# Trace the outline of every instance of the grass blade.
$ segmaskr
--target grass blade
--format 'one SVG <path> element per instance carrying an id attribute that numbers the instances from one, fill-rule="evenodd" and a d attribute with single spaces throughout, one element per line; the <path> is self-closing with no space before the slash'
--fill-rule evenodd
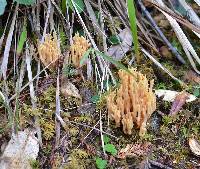
<path id="1" fill-rule="evenodd" d="M 90 53 L 95 49 L 89 48 L 84 54 L 80 61 L 80 66 L 82 66 L 88 58 Z"/>
<path id="2" fill-rule="evenodd" d="M 115 65 L 115 66 L 120 68 L 126 71 L 131 74 L 132 74 L 127 67 L 126 67 L 121 63 L 118 61 L 117 61 L 111 57 L 105 54 L 100 52 L 101 51 L 94 50 L 96 54 L 100 56 L 111 63 Z"/>
<path id="3" fill-rule="evenodd" d="M 128 13 L 130 24 L 132 34 L 134 43 L 134 46 L 136 57 L 137 62 L 140 62 L 139 48 L 139 44 L 138 40 L 137 31 L 136 16 L 135 5 L 133 0 L 127 0 Z"/>
<path id="4" fill-rule="evenodd" d="M 20 37 L 17 49 L 17 55 L 21 55 L 19 54 L 21 53 L 25 42 L 27 37 L 27 35 L 26 22 L 23 27 L 23 30 L 20 36 Z"/>

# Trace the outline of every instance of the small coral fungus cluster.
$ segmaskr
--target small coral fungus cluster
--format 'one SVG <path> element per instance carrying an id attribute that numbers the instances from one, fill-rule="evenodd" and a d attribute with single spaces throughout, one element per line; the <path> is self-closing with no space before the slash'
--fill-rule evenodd
<path id="1" fill-rule="evenodd" d="M 39 44 L 38 49 L 39 54 L 41 62 L 46 66 L 50 64 L 51 62 L 50 68 L 52 68 L 56 66 L 56 65 L 55 61 L 58 60 L 61 54 L 61 53 L 58 40 L 55 33 L 54 36 L 52 36 L 49 34 L 45 36 L 45 40 L 44 42 Z"/>
<path id="2" fill-rule="evenodd" d="M 70 48 L 71 55 L 70 56 L 71 62 L 76 66 L 74 67 L 79 67 L 81 58 L 82 58 L 84 54 L 90 46 L 89 42 L 82 36 L 79 36 L 79 34 L 76 34 L 73 38 L 73 43 Z"/>
<path id="3" fill-rule="evenodd" d="M 135 69 L 130 69 L 130 70 L 132 74 L 125 72 L 127 71 L 121 70 L 119 72 L 119 76 L 121 80 L 121 84 L 119 88 L 119 89 L 110 93 L 107 98 L 107 104 L 109 116 L 110 117 L 115 120 L 116 126 L 119 127 L 121 123 L 123 126 L 123 130 L 125 134 L 130 134 L 134 124 L 135 123 L 138 128 L 140 128 L 139 136 L 143 136 L 145 134 L 146 130 L 146 125 L 147 121 L 151 114 L 155 111 L 156 107 L 156 97 L 152 90 L 153 85 L 153 81 L 152 79 L 149 83 L 146 77 Z"/>
<path id="4" fill-rule="evenodd" d="M 56 65 L 56 61 L 60 58 L 61 54 L 60 46 L 59 45 L 59 41 L 57 38 L 56 34 L 53 34 L 53 36 L 49 34 L 47 34 L 43 43 L 39 43 L 38 47 L 38 51 L 41 62 L 46 66 L 50 64 L 49 68 L 55 68 L 57 64 Z M 90 46 L 90 43 L 83 36 L 79 36 L 79 34 L 75 34 L 75 35 L 73 38 L 73 43 L 70 47 L 70 61 L 74 66 L 78 68 L 80 65 L 80 61 L 84 54 Z"/>

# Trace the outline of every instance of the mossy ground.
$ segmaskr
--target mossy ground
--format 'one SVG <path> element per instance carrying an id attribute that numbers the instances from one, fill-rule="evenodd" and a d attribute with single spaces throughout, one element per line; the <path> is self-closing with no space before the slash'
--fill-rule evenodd
<path id="1" fill-rule="evenodd" d="M 148 131 L 143 138 L 140 138 L 138 129 L 133 129 L 133 134 L 129 136 L 123 134 L 122 127 L 116 129 L 114 123 L 110 120 L 108 126 L 108 117 L 106 109 L 105 98 L 109 92 L 104 93 L 101 97 L 93 98 L 88 98 L 95 108 L 82 113 L 78 109 L 81 100 L 71 97 L 66 98 L 61 95 L 61 107 L 63 111 L 61 115 L 67 125 L 65 129 L 61 127 L 61 134 L 60 145 L 55 148 L 55 115 L 56 105 L 55 101 L 56 91 L 55 83 L 53 83 L 43 90 L 41 94 L 37 95 L 37 102 L 38 106 L 36 109 L 32 109 L 31 103 L 22 98 L 19 102 L 20 106 L 18 122 L 18 129 L 22 129 L 33 125 L 32 119 L 36 114 L 39 118 L 39 121 L 43 137 L 43 146 L 40 151 L 38 160 L 30 162 L 34 168 L 48 168 L 51 166 L 56 169 L 60 167 L 68 169 L 91 169 L 96 168 L 95 160 L 98 156 L 108 161 L 107 168 L 117 168 L 121 167 L 126 168 L 136 168 L 144 161 L 148 159 L 153 160 L 173 168 L 195 168 L 199 162 L 200 158 L 193 155 L 189 148 L 188 141 L 189 137 L 194 137 L 198 140 L 200 140 L 199 131 L 200 133 L 200 115 L 199 98 L 194 102 L 186 104 L 183 107 L 176 117 L 171 118 L 168 114 L 170 110 L 171 103 L 163 101 L 160 99 L 157 100 L 157 109 L 153 114 L 151 118 L 148 122 Z M 123 148 L 125 148 L 127 144 L 134 144 L 151 143 L 151 150 L 147 155 L 136 157 L 128 157 L 125 159 L 120 159 L 108 153 L 104 157 L 101 141 L 100 132 L 97 130 L 93 130 L 87 126 L 89 126 L 99 128 L 100 110 L 102 114 L 103 130 L 108 133 L 109 133 L 116 137 L 108 136 L 111 139 L 110 144 L 113 144 L 119 152 Z M 169 78 L 166 74 L 164 75 L 169 83 L 161 80 L 152 66 L 150 62 L 145 64 L 141 64 L 138 69 L 149 78 L 155 78 L 155 89 L 169 89 L 179 91 L 183 90 L 182 86 L 169 79 Z M 98 96 L 97 87 L 93 82 L 78 82 L 77 85 L 79 89 L 86 88 L 94 97 Z M 178 77 L 181 78 L 184 74 L 184 68 L 179 69 L 179 72 L 176 72 L 177 67 L 172 66 L 168 62 L 163 64 Z M 7 120 L 1 120 L 1 140 L 4 140 L 9 132 L 5 127 Z M 3 113 L 1 113 L 1 118 L 5 118 Z"/>

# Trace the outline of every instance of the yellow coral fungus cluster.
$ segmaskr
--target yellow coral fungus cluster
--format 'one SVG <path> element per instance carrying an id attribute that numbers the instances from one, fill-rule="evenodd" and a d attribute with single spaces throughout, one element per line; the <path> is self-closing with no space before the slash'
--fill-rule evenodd
<path id="1" fill-rule="evenodd" d="M 132 68 L 132 69 L 129 70 L 132 72 L 132 75 L 123 70 L 119 70 L 119 76 L 121 80 L 121 84 L 119 88 L 119 89 L 110 93 L 107 98 L 107 105 L 109 116 L 110 117 L 115 120 L 116 125 L 118 128 L 122 122 L 123 128 L 123 130 L 125 134 L 130 134 L 134 124 L 135 123 L 138 128 L 140 128 L 139 136 L 143 136 L 145 134 L 146 130 L 146 125 L 147 121 L 151 114 L 155 111 L 156 107 L 156 97 L 152 90 L 153 84 L 153 80 L 150 81 L 150 85 L 147 79 L 144 75 Z"/>
<path id="2" fill-rule="evenodd" d="M 58 40 L 55 34 L 53 35 L 55 36 L 51 36 L 50 34 L 47 34 L 45 38 L 45 39 L 44 43 L 39 44 L 38 49 L 40 59 L 42 63 L 46 66 L 50 64 L 51 62 L 52 64 L 48 67 L 52 68 L 56 66 L 56 65 L 55 61 L 58 60 L 61 54 L 60 48 L 58 44 Z"/>
<path id="3" fill-rule="evenodd" d="M 89 42 L 82 36 L 79 36 L 78 32 L 73 38 L 73 43 L 70 48 L 71 55 L 70 56 L 71 62 L 76 66 L 74 67 L 79 67 L 80 65 L 80 61 L 84 54 L 90 46 Z"/>

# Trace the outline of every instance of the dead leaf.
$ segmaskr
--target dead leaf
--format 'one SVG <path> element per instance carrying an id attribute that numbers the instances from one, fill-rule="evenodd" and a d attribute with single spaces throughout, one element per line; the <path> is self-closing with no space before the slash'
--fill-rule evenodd
<path id="1" fill-rule="evenodd" d="M 176 96 L 171 108 L 170 113 L 170 115 L 176 115 L 178 112 L 186 102 L 186 101 L 189 97 L 189 94 L 186 92 L 184 91 L 182 92 Z"/>
<path id="2" fill-rule="evenodd" d="M 61 93 L 66 97 L 72 96 L 73 97 L 81 99 L 81 95 L 79 94 L 79 90 L 77 89 L 75 85 L 70 82 L 66 80 L 65 79 L 62 83 L 61 88 Z"/>
<path id="3" fill-rule="evenodd" d="M 158 25 L 159 27 L 166 28 L 170 26 L 169 22 L 163 14 L 158 14 L 160 15 L 156 15 L 154 18 L 154 19 Z"/>
<path id="4" fill-rule="evenodd" d="M 162 100 L 172 102 L 175 100 L 176 96 L 180 94 L 181 92 L 174 91 L 168 90 L 158 89 L 160 90 L 155 90 L 155 93 L 157 97 L 163 97 Z M 193 95 L 189 94 L 188 93 L 188 97 L 190 98 L 186 99 L 186 102 L 191 102 L 197 99 L 197 97 Z"/>
<path id="5" fill-rule="evenodd" d="M 121 40 L 121 44 L 117 45 L 112 45 L 108 50 L 108 55 L 113 57 L 114 59 L 118 60 L 118 61 L 122 59 L 127 52 L 131 49 L 132 43 L 132 36 L 130 30 L 127 28 L 123 29 L 118 35 L 118 36 Z"/>
<path id="6" fill-rule="evenodd" d="M 151 143 L 147 142 L 148 143 L 140 144 L 127 144 L 126 148 L 120 150 L 117 157 L 121 159 L 125 159 L 127 157 L 132 157 L 143 156 L 147 156 L 147 155 L 149 152 L 151 148 Z"/>
<path id="7" fill-rule="evenodd" d="M 198 74 L 191 70 L 190 70 L 186 72 L 184 77 L 184 81 L 186 81 L 198 84 L 200 83 L 200 76 Z"/>
<path id="8" fill-rule="evenodd" d="M 160 49 L 161 55 L 164 57 L 172 59 L 170 58 L 172 58 L 172 54 L 169 50 L 168 47 L 164 46 L 163 45 Z"/>
<path id="9" fill-rule="evenodd" d="M 193 138 L 189 138 L 189 145 L 191 150 L 195 155 L 200 156 L 200 144 Z"/>

